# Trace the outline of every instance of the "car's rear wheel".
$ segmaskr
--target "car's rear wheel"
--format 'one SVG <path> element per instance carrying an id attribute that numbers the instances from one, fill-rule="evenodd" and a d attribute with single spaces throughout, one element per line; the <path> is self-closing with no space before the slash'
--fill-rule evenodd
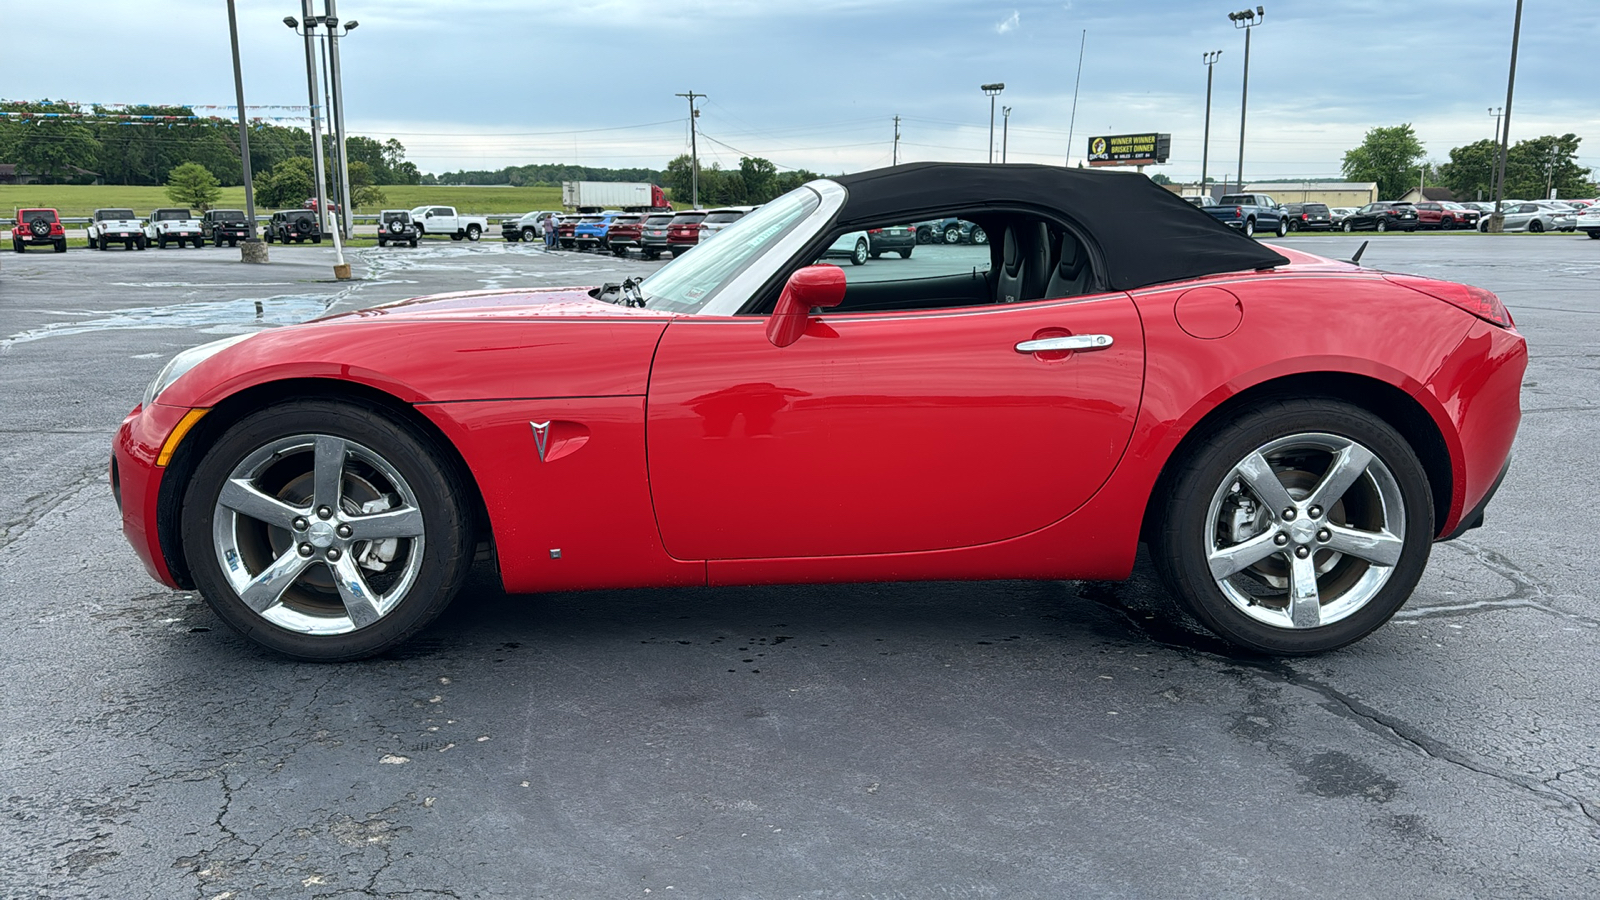
<path id="1" fill-rule="evenodd" d="M 65 238 L 61 238 L 53 241 L 54 252 L 59 253 L 63 253 L 67 251 L 67 244 Z"/>
<path id="2" fill-rule="evenodd" d="M 986 231 L 980 226 L 974 225 L 970 235 L 971 242 L 976 245 L 984 245 L 988 244 L 988 239 Z"/>
<path id="3" fill-rule="evenodd" d="M 910 259 L 913 251 L 911 247 L 897 251 L 903 259 Z"/>
<path id="4" fill-rule="evenodd" d="M 1278 654 L 1307 654 L 1333 649 L 1360 639 L 1387 621 L 1411 594 L 1427 562 L 1433 537 L 1432 498 L 1426 476 L 1413 450 L 1390 425 L 1364 409 L 1333 399 L 1294 399 L 1263 403 L 1200 435 L 1201 442 L 1180 461 L 1169 480 L 1160 520 L 1152 541 L 1152 560 L 1165 586 L 1210 630 L 1244 648 Z"/>
<path id="5" fill-rule="evenodd" d="M 466 232 L 466 238 L 470 241 L 476 242 L 481 238 L 481 230 L 478 225 L 472 224 L 467 227 Z"/>
<path id="6" fill-rule="evenodd" d="M 458 590 L 473 556 L 464 488 L 431 439 L 407 422 L 384 412 L 321 399 L 290 402 L 253 413 L 225 431 L 200 461 L 184 497 L 181 528 L 185 556 L 201 593 L 224 621 L 256 642 L 298 658 L 332 661 L 367 657 L 400 643 L 437 617 Z"/>
<path id="7" fill-rule="evenodd" d="M 1376 221 L 1375 230 L 1378 232 L 1387 232 L 1388 228 L 1388 224 L 1385 220 L 1380 218 Z"/>
<path id="8" fill-rule="evenodd" d="M 868 242 L 864 239 L 858 239 L 851 257 L 852 264 L 857 266 L 865 264 L 869 255 Z"/>
<path id="9" fill-rule="evenodd" d="M 1248 237 L 1254 237 L 1256 225 L 1254 218 L 1250 218 L 1245 220 L 1243 227 L 1243 234 Z"/>
<path id="10" fill-rule="evenodd" d="M 1354 228 L 1353 224 L 1347 220 L 1346 222 L 1342 223 L 1342 230 L 1347 233 L 1353 232 Z"/>
<path id="11" fill-rule="evenodd" d="M 157 242 L 158 249 L 165 249 L 167 244 L 167 238 L 163 235 L 158 235 Z"/>
<path id="12" fill-rule="evenodd" d="M 411 238 L 408 245 L 412 248 L 416 248 L 418 245 L 418 238 Z"/>
<path id="13" fill-rule="evenodd" d="M 1589 239 L 1600 239 L 1600 230 L 1588 230 L 1586 233 Z"/>
<path id="14" fill-rule="evenodd" d="M 1299 226 L 1297 220 L 1289 219 L 1288 222 L 1288 231 L 1295 232 L 1299 231 Z"/>
<path id="15" fill-rule="evenodd" d="M 1528 231 L 1535 233 L 1543 233 L 1545 229 L 1542 222 L 1537 219 L 1532 219 L 1528 225 Z"/>
<path id="16" fill-rule="evenodd" d="M 960 231 L 959 226 L 951 225 L 944 229 L 943 234 L 944 243 L 949 244 L 957 244 L 960 240 Z"/>

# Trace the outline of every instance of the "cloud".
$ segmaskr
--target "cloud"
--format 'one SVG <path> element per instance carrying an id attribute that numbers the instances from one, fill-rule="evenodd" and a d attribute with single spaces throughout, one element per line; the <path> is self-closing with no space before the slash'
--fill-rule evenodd
<path id="1" fill-rule="evenodd" d="M 1019 25 L 1020 19 L 1019 11 L 1013 10 L 1009 17 L 997 23 L 994 27 L 997 34 L 1005 34 L 1016 29 Z"/>

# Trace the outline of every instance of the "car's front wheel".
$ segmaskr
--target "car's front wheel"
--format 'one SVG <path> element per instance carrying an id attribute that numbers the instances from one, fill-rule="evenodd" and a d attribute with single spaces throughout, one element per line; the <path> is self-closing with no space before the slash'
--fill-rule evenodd
<path id="1" fill-rule="evenodd" d="M 199 589 L 221 618 L 241 633 L 270 648 L 303 659 L 338 661 L 370 656 L 398 644 L 436 618 L 458 590 L 472 558 L 466 490 L 433 441 L 414 425 L 386 412 L 325 399 L 293 401 L 258 411 L 226 429 L 200 460 L 185 495 L 180 526 L 185 556 Z"/>
<path id="2" fill-rule="evenodd" d="M 988 239 L 986 231 L 980 226 L 974 225 L 970 235 L 971 242 L 976 245 L 988 245 Z"/>
<path id="3" fill-rule="evenodd" d="M 523 241 L 531 244 L 535 242 L 537 234 L 534 228 L 529 227 L 522 229 L 520 234 Z"/>
<path id="4" fill-rule="evenodd" d="M 868 259 L 869 253 L 868 242 L 864 239 L 858 239 L 851 257 L 851 261 L 853 265 L 864 265 Z"/>
<path id="5" fill-rule="evenodd" d="M 1152 539 L 1152 559 L 1164 584 L 1205 626 L 1236 645 L 1256 651 L 1292 655 L 1328 651 L 1360 639 L 1386 622 L 1411 594 L 1428 560 L 1433 533 L 1432 500 L 1427 477 L 1413 450 L 1391 426 L 1364 409 L 1333 399 L 1294 399 L 1261 403 L 1230 421 L 1196 435 L 1201 442 L 1181 460 L 1168 481 L 1161 517 Z"/>

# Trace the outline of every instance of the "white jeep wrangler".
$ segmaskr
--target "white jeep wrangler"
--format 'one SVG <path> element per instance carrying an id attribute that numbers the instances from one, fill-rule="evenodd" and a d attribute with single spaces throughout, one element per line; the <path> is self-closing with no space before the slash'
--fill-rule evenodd
<path id="1" fill-rule="evenodd" d="M 193 216 L 189 208 L 162 208 L 153 211 L 144 231 L 147 242 L 153 242 L 163 249 L 171 242 L 176 242 L 180 249 L 187 240 L 196 248 L 203 246 L 204 240 L 199 219 Z"/>

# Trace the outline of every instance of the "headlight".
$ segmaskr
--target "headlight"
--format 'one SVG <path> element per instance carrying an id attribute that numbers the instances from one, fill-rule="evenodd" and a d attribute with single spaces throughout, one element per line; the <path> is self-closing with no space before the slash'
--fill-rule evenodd
<path id="1" fill-rule="evenodd" d="M 148 408 L 168 387 L 193 368 L 210 357 L 252 336 L 252 332 L 201 345 L 179 352 L 163 367 L 157 376 L 151 383 L 144 394 L 141 405 Z"/>

